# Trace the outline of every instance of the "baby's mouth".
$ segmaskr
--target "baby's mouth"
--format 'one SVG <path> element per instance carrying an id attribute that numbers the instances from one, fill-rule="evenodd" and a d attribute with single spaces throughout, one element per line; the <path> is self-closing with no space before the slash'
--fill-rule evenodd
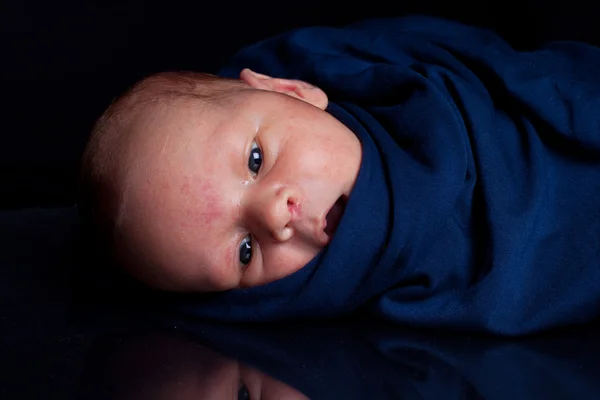
<path id="1" fill-rule="evenodd" d="M 338 226 L 344 212 L 346 204 L 346 199 L 342 195 L 335 203 L 329 211 L 326 216 L 326 225 L 324 229 L 325 233 L 331 238 L 334 234 Z"/>

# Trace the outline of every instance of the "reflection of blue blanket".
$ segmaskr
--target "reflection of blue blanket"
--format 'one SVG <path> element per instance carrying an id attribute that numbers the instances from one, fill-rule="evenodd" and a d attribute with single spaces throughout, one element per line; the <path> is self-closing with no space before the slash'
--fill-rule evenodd
<path id="1" fill-rule="evenodd" d="M 363 142 L 364 160 L 358 180 L 334 240 L 315 260 L 294 275 L 264 287 L 197 298 L 185 310 L 196 315 L 229 320 L 268 320 L 311 316 L 324 317 L 360 311 L 406 325 L 476 330 L 512 335 L 594 319 L 600 312 L 600 50 L 583 44 L 555 43 L 531 53 L 518 53 L 492 33 L 441 20 L 413 17 L 365 22 L 346 28 L 305 28 L 271 39 L 242 50 L 221 74 L 235 77 L 244 66 L 275 76 L 303 79 L 323 87 L 333 101 L 328 110 L 353 130 Z"/>
<path id="2" fill-rule="evenodd" d="M 435 335 L 429 332 L 359 324 L 298 325 L 272 326 L 265 328 L 201 324 L 181 324 L 176 322 L 179 331 L 194 332 L 193 337 L 222 353 L 256 368 L 296 388 L 312 399 L 469 399 L 526 399 L 539 398 L 562 399 L 596 399 L 600 390 L 598 358 L 600 354 L 597 328 L 572 332 L 563 335 L 539 336 L 516 341 L 511 339 L 458 335 Z"/>

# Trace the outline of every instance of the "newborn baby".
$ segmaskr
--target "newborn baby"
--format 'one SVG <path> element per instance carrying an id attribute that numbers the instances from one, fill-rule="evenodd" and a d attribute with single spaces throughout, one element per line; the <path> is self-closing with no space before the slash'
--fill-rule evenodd
<path id="1" fill-rule="evenodd" d="M 298 80 L 276 79 L 244 69 L 237 81 L 199 73 L 163 73 L 145 79 L 114 103 L 95 126 L 85 157 L 86 182 L 98 190 L 90 199 L 95 199 L 96 221 L 104 224 L 117 260 L 135 276 L 154 288 L 178 291 L 218 291 L 264 284 L 281 278 L 303 267 L 329 242 L 338 224 L 357 175 L 361 158 L 361 148 L 358 138 L 347 128 L 324 110 L 328 103 L 327 95 L 318 88 Z"/>
<path id="2" fill-rule="evenodd" d="M 209 295 L 178 296 L 171 306 L 179 313 L 227 321 L 265 321 L 361 314 L 406 325 L 518 335 L 588 321 L 600 315 L 600 51 L 591 45 L 553 42 L 536 51 L 518 52 L 492 32 L 428 17 L 405 17 L 364 22 L 343 28 L 310 27 L 283 34 L 241 50 L 216 77 L 192 73 L 167 73 L 147 78 L 114 103 L 98 122 L 85 154 L 82 205 L 115 258 L 131 273 L 154 288 L 190 292 L 216 292 Z"/>

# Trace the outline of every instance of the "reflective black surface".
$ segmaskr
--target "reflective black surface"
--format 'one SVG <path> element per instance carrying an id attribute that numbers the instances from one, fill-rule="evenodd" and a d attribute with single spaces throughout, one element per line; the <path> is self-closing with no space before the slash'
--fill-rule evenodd
<path id="1" fill-rule="evenodd" d="M 11 343 L 3 342 L 1 353 L 3 369 L 0 391 L 5 398 L 162 399 L 329 399 L 333 398 L 356 399 L 456 399 L 471 398 L 494 399 L 574 398 L 595 399 L 600 393 L 600 346 L 597 339 L 600 331 L 593 327 L 562 334 L 518 340 L 505 340 L 479 337 L 455 336 L 345 323 L 321 325 L 253 327 L 225 326 L 195 323 L 160 327 L 156 325 L 107 324 L 92 331 L 67 329 L 64 334 L 31 341 L 10 339 Z"/>

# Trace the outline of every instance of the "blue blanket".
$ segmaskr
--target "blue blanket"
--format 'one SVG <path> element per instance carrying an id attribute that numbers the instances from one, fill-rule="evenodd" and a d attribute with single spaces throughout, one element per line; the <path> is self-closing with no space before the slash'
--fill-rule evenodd
<path id="1" fill-rule="evenodd" d="M 355 132 L 362 142 L 364 153 L 360 173 L 337 232 L 330 244 L 307 266 L 291 276 L 262 287 L 194 297 L 178 305 L 188 314 L 228 321 L 255 321 L 362 314 L 412 326 L 493 332 L 504 335 L 521 335 L 549 328 L 590 321 L 600 315 L 600 49 L 579 43 L 553 43 L 533 52 L 517 52 L 494 33 L 443 20 L 420 16 L 368 21 L 344 28 L 311 27 L 289 32 L 241 50 L 220 74 L 235 78 L 244 66 L 274 76 L 306 80 L 323 88 L 331 100 L 328 111 Z"/>

